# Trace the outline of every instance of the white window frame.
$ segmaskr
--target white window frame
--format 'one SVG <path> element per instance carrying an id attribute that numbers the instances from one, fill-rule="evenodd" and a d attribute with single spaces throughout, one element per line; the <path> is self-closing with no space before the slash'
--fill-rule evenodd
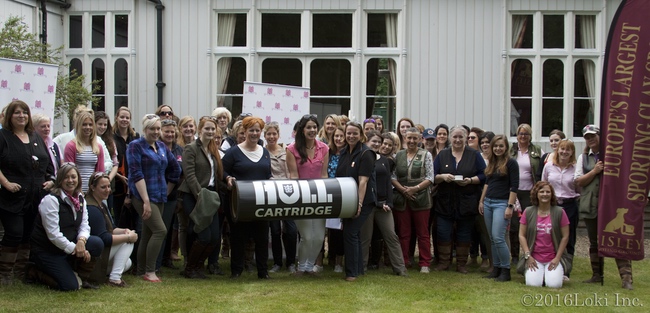
<path id="1" fill-rule="evenodd" d="M 574 91 L 575 63 L 579 60 L 591 60 L 596 67 L 594 99 L 594 121 L 598 121 L 600 117 L 600 98 L 602 75 L 602 66 L 606 33 L 603 24 L 603 13 L 598 11 L 570 11 L 554 12 L 537 10 L 539 11 L 509 11 L 507 23 L 508 32 L 505 70 L 506 76 L 506 110 L 505 129 L 511 134 L 510 126 L 511 100 L 511 67 L 514 60 L 523 59 L 531 61 L 533 71 L 532 84 L 531 119 L 533 134 L 532 141 L 539 142 L 548 142 L 548 136 L 542 136 L 542 119 L 543 65 L 546 60 L 553 59 L 559 60 L 564 63 L 563 106 L 563 117 L 562 130 L 569 138 L 573 138 L 574 104 Z M 543 49 L 543 15 L 563 15 L 565 24 L 564 33 L 564 48 Z M 576 15 L 594 15 L 596 20 L 595 25 L 595 49 L 575 49 L 575 20 Z M 533 48 L 512 48 L 513 15 L 533 15 Z M 511 140 L 517 140 L 512 135 Z"/>

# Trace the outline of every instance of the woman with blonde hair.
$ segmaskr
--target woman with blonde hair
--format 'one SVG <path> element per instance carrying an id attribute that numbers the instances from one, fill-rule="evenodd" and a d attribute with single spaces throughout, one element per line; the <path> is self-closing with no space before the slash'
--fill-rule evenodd
<path id="1" fill-rule="evenodd" d="M 184 116 L 179 120 L 178 125 L 178 130 L 180 134 L 177 139 L 176 142 L 180 147 L 184 147 L 192 142 L 196 139 L 196 124 L 194 118 L 191 116 Z"/>
<path id="2" fill-rule="evenodd" d="M 144 273 L 143 280 L 151 282 L 161 282 L 155 272 L 156 262 L 166 231 L 162 216 L 164 203 L 167 202 L 167 193 L 179 182 L 181 171 L 180 167 L 173 154 L 163 143 L 158 141 L 161 130 L 160 118 L 154 114 L 148 114 L 143 117 L 142 121 L 144 136 L 132 142 L 128 147 L 126 153 L 129 166 L 129 175 L 128 180 L 133 206 L 142 219 L 142 236 L 137 253 L 137 274 Z"/>
<path id="3" fill-rule="evenodd" d="M 317 136 L 319 140 L 327 144 L 331 142 L 334 131 L 336 128 L 341 126 L 341 122 L 339 116 L 335 114 L 328 114 L 325 118 L 323 127 L 320 130 Z"/>
<path id="4" fill-rule="evenodd" d="M 65 162 L 70 162 L 75 163 L 80 173 L 80 177 L 83 193 L 87 192 L 88 188 L 88 180 L 94 172 L 105 172 L 104 161 L 104 156 L 103 149 L 96 139 L 95 123 L 93 115 L 86 112 L 84 112 L 78 115 L 75 126 L 76 134 L 75 138 L 66 145 L 64 154 Z"/>
<path id="5" fill-rule="evenodd" d="M 126 157 L 126 152 L 128 144 L 141 136 L 134 129 L 131 124 L 132 114 L 128 107 L 123 106 L 118 109 L 114 120 L 113 137 L 116 148 L 116 152 L 118 159 L 118 171 L 116 175 L 115 185 L 113 191 L 113 206 L 114 216 L 116 223 L 119 227 L 127 227 L 122 221 L 123 206 L 130 207 L 131 201 L 127 195 L 129 194 L 128 183 L 128 163 Z"/>

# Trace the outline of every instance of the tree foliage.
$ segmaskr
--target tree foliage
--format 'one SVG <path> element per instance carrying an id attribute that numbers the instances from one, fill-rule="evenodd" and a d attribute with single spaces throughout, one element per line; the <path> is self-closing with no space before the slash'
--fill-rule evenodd
<path id="1" fill-rule="evenodd" d="M 38 62 L 50 64 L 55 64 L 59 66 L 59 73 L 57 78 L 57 82 L 55 106 L 55 114 L 54 118 L 59 118 L 63 113 L 67 113 L 70 117 L 76 107 L 80 105 L 96 105 L 99 99 L 91 95 L 96 90 L 98 81 L 93 81 L 90 86 L 85 85 L 85 75 L 68 74 L 69 64 L 63 63 L 62 52 L 62 47 L 52 48 L 49 44 L 45 44 L 39 41 L 36 35 L 30 32 L 27 26 L 22 20 L 22 18 L 12 16 L 4 23 L 3 27 L 0 31 L 0 57 L 25 61 Z M 92 87 L 90 91 L 88 87 Z"/>

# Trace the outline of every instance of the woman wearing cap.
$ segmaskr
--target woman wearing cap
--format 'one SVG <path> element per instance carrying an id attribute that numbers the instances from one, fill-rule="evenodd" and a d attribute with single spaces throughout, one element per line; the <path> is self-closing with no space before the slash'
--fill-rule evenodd
<path id="1" fill-rule="evenodd" d="M 539 170 L 541 166 L 541 157 L 544 153 L 541 147 L 532 143 L 532 129 L 530 125 L 525 123 L 518 126 L 517 131 L 517 142 L 512 144 L 511 156 L 516 159 L 519 167 L 520 181 L 517 193 L 517 199 L 519 200 L 521 208 L 525 208 L 531 205 L 530 196 L 530 191 L 536 182 L 540 180 L 541 171 Z M 509 235 L 511 247 L 511 254 L 514 264 L 518 261 L 520 252 L 519 239 L 519 219 L 518 214 L 513 214 L 511 221 Z"/>
<path id="2" fill-rule="evenodd" d="M 597 283 L 602 281 L 603 259 L 598 256 L 598 199 L 600 178 L 604 168 L 602 157 L 599 152 L 600 144 L 600 129 L 594 125 L 586 125 L 582 131 L 586 144 L 584 152 L 577 160 L 575 175 L 575 182 L 577 186 L 582 188 L 580 196 L 579 209 L 580 215 L 584 220 L 587 230 L 590 244 L 589 251 L 592 273 L 592 277 L 584 282 L 587 283 Z M 632 269 L 630 260 L 616 259 L 616 262 L 622 282 L 622 288 L 632 290 Z"/>

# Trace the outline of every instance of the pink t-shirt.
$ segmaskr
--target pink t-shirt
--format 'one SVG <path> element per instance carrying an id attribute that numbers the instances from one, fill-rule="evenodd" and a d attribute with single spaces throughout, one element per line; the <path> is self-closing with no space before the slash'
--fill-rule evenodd
<path id="1" fill-rule="evenodd" d="M 551 261 L 555 258 L 556 254 L 552 239 L 552 230 L 551 215 L 544 217 L 537 216 L 537 229 L 535 241 L 531 256 L 538 262 L 546 263 Z M 564 210 L 562 210 L 562 215 L 561 226 L 565 226 L 570 224 L 567 216 Z M 524 213 L 520 219 L 520 224 L 527 225 L 526 216 Z"/>
<path id="2" fill-rule="evenodd" d="M 300 179 L 311 179 L 322 178 L 321 174 L 324 164 L 330 161 L 324 159 L 327 154 L 329 150 L 328 146 L 324 143 L 315 139 L 314 156 L 311 160 L 309 157 L 305 163 L 301 164 L 301 158 L 296 148 L 294 143 L 290 144 L 286 149 L 293 154 L 295 158 L 299 176 Z"/>

